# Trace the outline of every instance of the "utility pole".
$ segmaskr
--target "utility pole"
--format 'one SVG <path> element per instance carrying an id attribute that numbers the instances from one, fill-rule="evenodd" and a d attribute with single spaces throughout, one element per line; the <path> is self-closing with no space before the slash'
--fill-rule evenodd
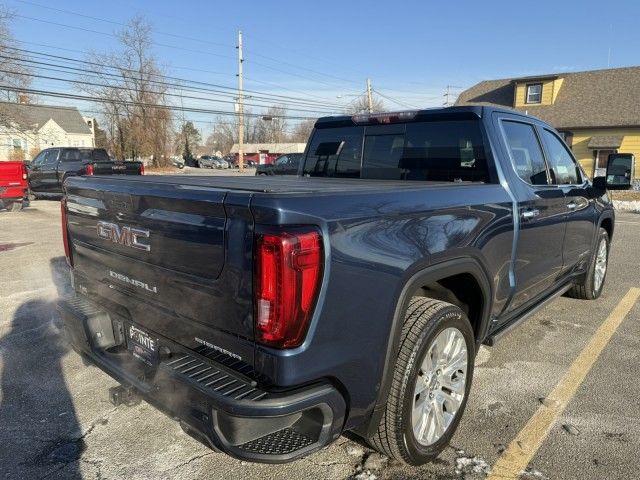
<path id="1" fill-rule="evenodd" d="M 464 87 L 455 86 L 451 85 L 447 85 L 446 90 L 443 96 L 445 97 L 445 102 L 442 104 L 445 106 L 449 106 L 453 105 L 454 101 L 450 101 L 450 97 L 456 98 L 457 94 L 456 93 L 451 91 L 453 89 L 460 89 Z"/>
<path id="2" fill-rule="evenodd" d="M 368 105 L 368 109 L 369 113 L 373 113 L 373 108 L 372 91 L 371 80 L 367 78 L 367 89 Z"/>
<path id="3" fill-rule="evenodd" d="M 450 89 L 450 85 L 447 85 L 446 87 L 446 91 L 444 95 L 445 97 L 445 101 L 443 105 L 445 106 L 449 106 Z"/>
<path id="4" fill-rule="evenodd" d="M 242 174 L 244 170 L 244 109 L 243 101 L 244 103 L 243 82 L 243 52 L 242 33 L 240 30 L 238 33 L 238 90 L 238 114 L 239 118 L 238 125 L 238 138 L 239 142 L 238 161 L 239 170 Z"/>

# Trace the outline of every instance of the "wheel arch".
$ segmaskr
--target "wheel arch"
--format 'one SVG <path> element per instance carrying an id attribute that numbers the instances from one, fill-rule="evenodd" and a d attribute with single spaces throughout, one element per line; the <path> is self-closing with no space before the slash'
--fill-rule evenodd
<path id="1" fill-rule="evenodd" d="M 370 436 L 376 429 L 384 410 L 391 386 L 393 375 L 393 370 L 398 351 L 404 318 L 410 299 L 414 296 L 424 296 L 433 298 L 426 293 L 433 288 L 427 288 L 437 284 L 442 286 L 435 298 L 456 304 L 443 296 L 444 291 L 455 292 L 460 290 L 461 282 L 473 280 L 474 285 L 470 285 L 464 290 L 478 292 L 480 304 L 475 307 L 480 311 L 469 316 L 474 331 L 476 348 L 479 347 L 487 333 L 490 321 L 492 289 L 489 277 L 479 261 L 471 257 L 464 257 L 441 262 L 427 267 L 411 275 L 404 285 L 396 300 L 396 305 L 389 332 L 389 337 L 376 401 L 369 421 L 357 428 L 356 432 L 365 437 Z"/>
<path id="2" fill-rule="evenodd" d="M 603 228 L 607 231 L 610 241 L 612 240 L 614 231 L 614 227 L 615 223 L 614 221 L 614 217 L 612 213 L 606 213 L 608 214 L 603 214 L 600 218 L 598 223 L 599 227 Z"/>

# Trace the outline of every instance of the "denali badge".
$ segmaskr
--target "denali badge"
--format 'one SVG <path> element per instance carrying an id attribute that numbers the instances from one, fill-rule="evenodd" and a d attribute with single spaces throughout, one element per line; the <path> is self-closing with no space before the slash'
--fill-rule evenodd
<path id="1" fill-rule="evenodd" d="M 151 286 L 146 283 L 139 280 L 133 279 L 123 274 L 116 272 L 110 270 L 109 273 L 110 277 L 114 278 L 121 281 L 153 293 L 157 293 L 157 286 Z"/>
<path id="2" fill-rule="evenodd" d="M 97 233 L 98 237 L 123 245 L 137 249 L 149 252 L 151 247 L 147 244 L 143 243 L 141 239 L 150 237 L 150 232 L 144 229 L 140 229 L 128 226 L 121 226 L 117 224 L 102 221 L 98 221 L 97 226 Z"/>

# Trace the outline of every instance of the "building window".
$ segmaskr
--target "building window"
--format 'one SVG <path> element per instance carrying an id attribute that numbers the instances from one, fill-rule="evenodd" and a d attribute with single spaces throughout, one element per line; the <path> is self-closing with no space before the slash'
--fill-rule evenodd
<path id="1" fill-rule="evenodd" d="M 540 82 L 535 84 L 528 84 L 526 87 L 526 104 L 532 104 L 541 103 L 542 85 Z"/>

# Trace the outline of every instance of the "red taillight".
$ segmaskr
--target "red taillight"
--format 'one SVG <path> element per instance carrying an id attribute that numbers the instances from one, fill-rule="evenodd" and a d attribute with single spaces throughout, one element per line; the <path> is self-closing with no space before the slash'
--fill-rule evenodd
<path id="1" fill-rule="evenodd" d="M 92 164 L 87 164 L 85 170 L 85 175 L 94 175 L 94 168 Z"/>
<path id="2" fill-rule="evenodd" d="M 67 216 L 66 207 L 66 200 L 64 197 L 61 202 L 61 218 L 62 234 L 65 253 L 66 258 L 69 265 L 73 267 L 73 261 L 71 253 L 68 232 Z"/>
<path id="3" fill-rule="evenodd" d="M 26 166 L 23 163 L 22 168 L 22 179 L 26 181 L 28 177 L 28 174 Z"/>
<path id="4" fill-rule="evenodd" d="M 144 175 L 145 173 L 145 169 L 144 164 L 141 163 L 140 168 L 140 175 Z"/>
<path id="5" fill-rule="evenodd" d="M 255 316 L 256 338 L 259 342 L 278 348 L 289 348 L 298 346 L 303 342 L 317 298 L 321 282 L 323 259 L 322 241 L 319 232 L 314 231 L 273 233 L 258 235 L 256 243 L 256 259 L 255 282 L 256 293 Z"/>

